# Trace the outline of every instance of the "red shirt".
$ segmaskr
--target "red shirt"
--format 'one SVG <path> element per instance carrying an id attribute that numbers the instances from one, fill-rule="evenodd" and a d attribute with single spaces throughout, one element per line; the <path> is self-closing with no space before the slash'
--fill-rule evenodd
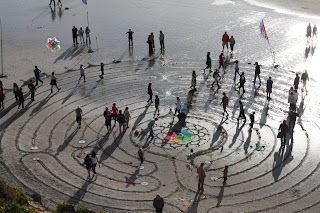
<path id="1" fill-rule="evenodd" d="M 229 37 L 228 34 L 224 34 L 222 38 L 223 43 L 224 42 L 228 42 L 229 41 Z"/>
<path id="2" fill-rule="evenodd" d="M 116 106 L 112 106 L 112 114 L 118 114 L 118 108 Z"/>
<path id="3" fill-rule="evenodd" d="M 223 56 L 220 55 L 219 57 L 219 61 L 223 63 Z"/>

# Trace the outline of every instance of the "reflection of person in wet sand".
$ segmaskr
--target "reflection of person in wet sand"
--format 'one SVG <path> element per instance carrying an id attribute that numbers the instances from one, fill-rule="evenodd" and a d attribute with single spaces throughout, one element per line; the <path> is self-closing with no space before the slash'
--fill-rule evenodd
<path id="1" fill-rule="evenodd" d="M 307 39 L 307 41 L 308 43 L 311 37 L 312 31 L 310 23 L 309 24 L 307 28 L 307 35 L 306 33 Z"/>

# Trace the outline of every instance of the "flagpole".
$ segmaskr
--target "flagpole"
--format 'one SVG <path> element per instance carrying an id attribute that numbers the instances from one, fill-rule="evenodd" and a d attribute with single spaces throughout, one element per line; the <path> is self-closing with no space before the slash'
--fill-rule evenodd
<path id="1" fill-rule="evenodd" d="M 268 38 L 268 44 L 272 55 L 273 63 L 273 68 L 275 65 L 275 56 L 270 43 Z"/>
<path id="2" fill-rule="evenodd" d="M 88 8 L 88 1 L 86 1 L 87 16 L 87 25 L 90 31 L 89 23 Z M 89 39 L 89 44 L 88 53 L 92 53 L 93 52 L 91 48 L 91 41 L 90 43 L 91 39 L 90 34 L 89 32 L 90 41 Z"/>
<path id="3" fill-rule="evenodd" d="M 1 42 L 0 40 L 1 44 L 0 43 L 1 51 L 1 73 L 0 78 L 3 78 L 8 76 L 5 76 L 3 72 L 4 72 L 3 56 L 3 39 L 2 32 L 2 28 L 1 17 L 0 19 L 0 30 Z"/>

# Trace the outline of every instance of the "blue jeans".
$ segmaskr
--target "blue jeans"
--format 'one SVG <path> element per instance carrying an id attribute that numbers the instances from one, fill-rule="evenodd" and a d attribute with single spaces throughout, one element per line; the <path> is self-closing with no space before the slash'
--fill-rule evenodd
<path id="1" fill-rule="evenodd" d="M 96 174 L 96 170 L 95 169 L 97 164 L 92 164 L 92 170 L 94 174 Z"/>
<path id="2" fill-rule="evenodd" d="M 258 75 L 255 75 L 254 80 L 254 85 L 256 81 L 256 79 L 258 76 L 259 82 L 261 85 L 261 81 L 260 74 L 256 74 Z"/>
<path id="3" fill-rule="evenodd" d="M 152 127 L 149 127 L 150 136 L 153 137 L 154 137 L 154 132 Z"/>
<path id="4" fill-rule="evenodd" d="M 286 142 L 286 136 L 287 134 L 286 133 L 282 133 L 281 142 L 281 147 L 282 145 L 285 146 Z"/>
<path id="5" fill-rule="evenodd" d="M 35 91 L 33 90 L 29 91 L 31 92 L 31 100 L 34 101 Z"/>
<path id="6" fill-rule="evenodd" d="M 86 35 L 86 43 L 88 43 L 88 39 L 90 44 L 91 42 L 91 40 L 90 35 Z"/>

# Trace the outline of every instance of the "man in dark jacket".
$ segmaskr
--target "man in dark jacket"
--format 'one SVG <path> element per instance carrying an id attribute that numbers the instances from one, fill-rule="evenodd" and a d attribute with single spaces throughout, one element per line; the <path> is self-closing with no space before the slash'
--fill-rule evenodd
<path id="1" fill-rule="evenodd" d="M 40 71 L 37 66 L 35 66 L 35 70 L 34 70 L 36 81 L 36 85 L 34 86 L 38 86 L 38 81 L 40 81 L 43 85 L 43 82 L 40 78 L 41 69 Z"/>
<path id="2" fill-rule="evenodd" d="M 246 81 L 244 74 L 244 72 L 242 72 L 240 76 L 240 80 L 239 93 L 241 88 L 243 89 L 243 93 L 245 93 L 244 85 Z"/>
<path id="3" fill-rule="evenodd" d="M 76 44 L 78 44 L 77 37 L 78 29 L 74 26 L 73 25 L 72 32 L 73 38 L 73 42 L 74 46 Z"/>
<path id="4" fill-rule="evenodd" d="M 19 102 L 18 109 L 19 109 L 21 105 L 23 110 L 24 106 L 24 98 L 22 90 L 22 89 L 21 87 L 18 93 L 18 98 Z"/>
<path id="5" fill-rule="evenodd" d="M 255 70 L 255 74 L 254 81 L 253 82 L 255 86 L 256 79 L 258 76 L 259 82 L 260 86 L 261 85 L 260 70 L 260 66 L 257 61 L 256 63 L 255 61 L 255 67 L 256 65 Z"/>
<path id="6" fill-rule="evenodd" d="M 294 89 L 298 89 L 300 78 L 298 74 L 296 74 L 296 76 L 294 80 Z"/>
<path id="7" fill-rule="evenodd" d="M 32 80 L 31 79 L 28 85 L 29 91 L 30 89 L 31 96 L 31 100 L 34 101 L 35 92 L 36 88 L 34 85 Z"/>
<path id="8" fill-rule="evenodd" d="M 156 198 L 154 198 L 153 205 L 156 210 L 157 213 L 162 213 L 164 205 L 164 201 L 162 197 L 160 197 L 159 193 L 158 195 L 157 193 Z"/>
<path id="9" fill-rule="evenodd" d="M 149 100 L 147 101 L 149 104 L 150 100 L 152 104 L 153 103 L 152 98 L 153 94 L 151 86 L 152 86 L 152 83 L 149 83 L 148 88 L 148 90 Z"/>

